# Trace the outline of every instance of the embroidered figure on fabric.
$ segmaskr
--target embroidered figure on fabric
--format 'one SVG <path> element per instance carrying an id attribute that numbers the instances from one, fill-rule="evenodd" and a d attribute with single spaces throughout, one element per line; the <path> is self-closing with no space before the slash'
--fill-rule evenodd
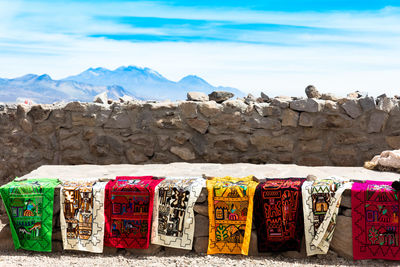
<path id="1" fill-rule="evenodd" d="M 354 205 L 353 226 L 353 251 L 354 259 L 379 259 L 400 260 L 399 233 L 399 200 L 398 192 L 393 189 L 390 182 L 380 182 L 368 181 L 364 184 L 355 183 L 352 190 L 352 205 Z"/>
<path id="2" fill-rule="evenodd" d="M 18 234 L 20 238 L 29 239 L 40 239 L 40 234 L 42 215 L 42 203 L 43 199 L 42 194 L 43 191 L 42 186 L 37 182 L 25 181 L 20 183 L 18 187 L 10 188 L 11 210 L 13 218 L 16 222 L 16 226 L 18 227 Z"/>
<path id="3" fill-rule="evenodd" d="M 181 249 L 192 249 L 195 223 L 193 208 L 198 197 L 205 184 L 205 180 L 201 178 L 167 178 L 160 183 L 157 187 L 154 202 L 153 219 L 151 243 Z"/>
<path id="4" fill-rule="evenodd" d="M 207 186 L 209 193 L 209 210 L 212 215 L 210 218 L 210 232 L 208 254 L 221 253 L 242 254 L 247 255 L 248 251 L 248 243 L 250 238 L 252 218 L 253 201 L 254 191 L 257 183 L 252 181 L 249 177 L 243 179 L 226 177 L 227 178 L 215 178 L 207 181 Z M 248 215 L 250 207 L 250 217 Z"/>
<path id="5" fill-rule="evenodd" d="M 183 229 L 185 214 L 189 198 L 189 191 L 180 190 L 176 188 L 169 189 L 167 188 L 160 188 L 159 191 L 159 222 L 158 233 L 162 235 L 182 237 L 183 233 Z"/>
<path id="6" fill-rule="evenodd" d="M 67 225 L 68 225 L 66 230 L 68 239 L 81 239 L 86 240 L 90 238 L 92 234 L 93 204 L 93 195 L 92 188 L 95 182 L 90 182 L 86 183 L 79 184 L 75 183 L 65 183 L 63 186 L 62 193 L 66 196 L 63 204 L 64 208 L 64 217 Z"/>
<path id="7" fill-rule="evenodd" d="M 260 252 L 275 251 L 300 250 L 300 243 L 303 230 L 303 224 L 301 191 L 301 187 L 306 178 L 288 178 L 284 179 L 267 179 L 266 182 L 259 184 L 256 190 L 255 201 L 255 223 L 258 234 L 258 248 Z"/>
<path id="8" fill-rule="evenodd" d="M 85 181 L 80 182 L 68 181 L 63 184 L 61 192 L 61 212 L 62 212 L 60 220 L 64 246 L 64 249 L 75 250 L 79 250 L 99 253 L 103 252 L 104 225 L 104 194 L 105 182 Z"/>
<path id="9" fill-rule="evenodd" d="M 303 208 L 305 228 L 306 245 L 307 255 L 322 254 L 326 254 L 333 236 L 334 231 L 336 227 L 337 220 L 342 193 L 347 189 L 351 188 L 352 184 L 348 180 L 336 177 L 331 177 L 323 179 L 318 179 L 314 181 L 307 181 L 302 185 L 303 204 Z"/>
<path id="10" fill-rule="evenodd" d="M 154 188 L 163 179 L 156 179 L 147 175 L 146 177 L 117 177 L 115 181 L 110 181 L 106 187 L 106 205 L 105 209 L 106 213 L 105 245 L 122 248 L 148 248 L 149 242 L 151 222 L 151 218 L 153 210 Z"/>
<path id="11" fill-rule="evenodd" d="M 56 179 L 29 179 L 22 181 L 13 181 L 0 187 L 0 193 L 9 217 L 11 232 L 14 243 L 15 249 L 23 249 L 47 252 L 51 252 L 53 209 L 54 189 L 60 182 Z"/>

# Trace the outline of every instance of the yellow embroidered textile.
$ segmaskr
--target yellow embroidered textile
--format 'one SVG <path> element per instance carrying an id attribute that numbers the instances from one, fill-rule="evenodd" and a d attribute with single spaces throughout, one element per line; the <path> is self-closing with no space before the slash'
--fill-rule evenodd
<path id="1" fill-rule="evenodd" d="M 209 220 L 209 241 L 207 254 L 216 254 L 220 253 L 231 254 L 240 254 L 247 255 L 249 248 L 252 224 L 253 206 L 253 199 L 256 187 L 258 183 L 254 181 L 253 176 L 249 176 L 244 178 L 222 177 L 213 177 L 207 181 L 208 198 Z"/>

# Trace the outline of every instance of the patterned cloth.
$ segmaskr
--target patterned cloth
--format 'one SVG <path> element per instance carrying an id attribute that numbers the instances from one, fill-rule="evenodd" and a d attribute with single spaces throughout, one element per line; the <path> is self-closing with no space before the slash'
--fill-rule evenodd
<path id="1" fill-rule="evenodd" d="M 366 181 L 365 183 L 354 183 L 352 190 L 352 217 L 353 249 L 353 256 L 355 260 L 368 259 L 400 260 L 399 231 L 399 192 L 395 191 L 391 186 L 391 182 Z"/>
<path id="2" fill-rule="evenodd" d="M 93 252 L 98 253 L 102 253 L 103 249 L 104 233 L 104 194 L 106 182 L 82 181 L 78 182 L 67 182 L 63 183 L 60 196 L 60 204 L 61 210 L 60 217 L 63 246 L 65 250 L 76 250 Z"/>
<path id="3" fill-rule="evenodd" d="M 199 196 L 202 189 L 205 185 L 205 180 L 202 178 L 167 178 L 158 185 L 155 193 L 152 226 L 152 232 L 151 243 L 175 248 L 192 250 L 192 248 L 195 225 L 195 221 L 193 208 L 197 199 Z"/>
<path id="4" fill-rule="evenodd" d="M 348 180 L 334 177 L 330 177 L 325 179 L 318 179 L 315 181 L 308 181 L 304 182 L 302 187 L 303 207 L 305 231 L 306 250 L 308 256 L 319 254 L 327 254 L 329 247 L 336 225 L 336 220 L 339 209 L 342 194 L 346 189 L 350 189 L 352 185 Z"/>
<path id="5" fill-rule="evenodd" d="M 302 237 L 304 228 L 303 217 L 302 202 L 301 187 L 306 178 L 287 178 L 285 179 L 268 179 L 264 182 L 259 184 L 256 189 L 254 200 L 254 211 L 255 223 L 257 231 L 258 252 L 282 251 L 295 250 L 300 251 Z"/>
<path id="6" fill-rule="evenodd" d="M 56 179 L 31 179 L 33 180 L 14 181 L 2 186 L 0 189 L 1 196 L 4 202 L 9 218 L 12 236 L 14 242 L 15 250 L 20 248 L 28 250 L 47 252 L 51 252 L 52 244 L 52 231 L 53 211 L 54 189 L 60 182 Z"/>
<path id="7" fill-rule="evenodd" d="M 105 246 L 121 248 L 138 248 L 145 249 L 149 247 L 149 243 L 151 224 L 151 220 L 153 209 L 154 194 L 155 188 L 163 179 L 159 179 L 151 176 L 145 176 L 141 177 L 117 177 L 115 181 L 111 181 L 106 185 L 105 202 L 105 238 L 104 242 Z"/>
<path id="8" fill-rule="evenodd" d="M 253 204 L 254 193 L 258 182 L 253 181 L 253 176 L 243 178 L 237 178 L 227 177 L 221 178 L 217 177 L 207 180 L 209 215 L 209 235 L 208 254 L 226 253 L 229 254 L 240 254 L 247 255 L 250 241 L 252 224 Z"/>

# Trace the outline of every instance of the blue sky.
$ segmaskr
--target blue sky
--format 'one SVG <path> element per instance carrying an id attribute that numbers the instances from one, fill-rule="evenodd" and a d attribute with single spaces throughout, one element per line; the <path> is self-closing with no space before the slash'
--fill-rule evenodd
<path id="1" fill-rule="evenodd" d="M 312 83 L 323 92 L 336 92 L 339 96 L 355 90 L 369 91 L 373 96 L 383 93 L 396 94 L 399 87 L 400 65 L 400 5 L 394 1 L 328 1 L 294 0 L 254 1 L 120 1 L 0 1 L 0 77 L 10 78 L 29 73 L 48 73 L 55 79 L 78 73 L 90 67 L 104 67 L 112 69 L 122 65 L 135 65 L 155 69 L 169 79 L 178 80 L 189 74 L 195 74 L 202 77 L 214 85 L 232 86 L 247 92 L 257 93 L 261 90 L 272 96 L 279 95 L 303 95 L 305 86 Z"/>

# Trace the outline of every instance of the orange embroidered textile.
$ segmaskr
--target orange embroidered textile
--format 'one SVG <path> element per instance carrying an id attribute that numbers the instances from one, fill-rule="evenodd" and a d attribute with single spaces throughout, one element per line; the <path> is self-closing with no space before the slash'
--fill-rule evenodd
<path id="1" fill-rule="evenodd" d="M 216 254 L 220 253 L 231 254 L 240 254 L 247 255 L 249 248 L 252 224 L 253 206 L 253 199 L 256 187 L 258 183 L 254 181 L 253 175 L 244 178 L 222 177 L 224 178 L 216 177 L 207 180 L 209 219 L 209 241 L 207 254 Z"/>

